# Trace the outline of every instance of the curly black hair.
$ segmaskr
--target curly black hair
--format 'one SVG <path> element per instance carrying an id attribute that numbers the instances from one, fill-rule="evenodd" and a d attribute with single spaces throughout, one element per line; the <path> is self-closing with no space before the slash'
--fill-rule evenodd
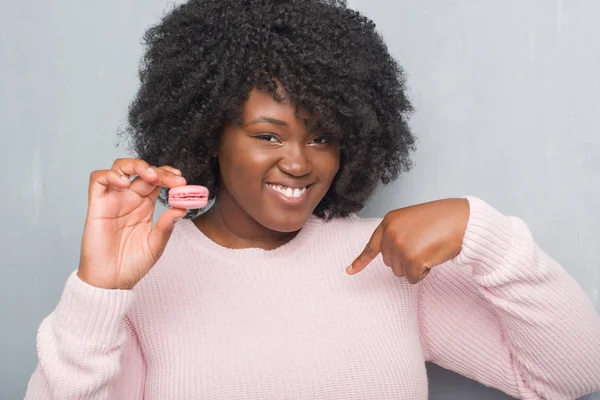
<path id="1" fill-rule="evenodd" d="M 404 71 L 390 55 L 373 22 L 358 12 L 348 8 L 345 0 L 190 0 L 169 10 L 158 23 L 147 30 L 143 39 L 145 51 L 139 67 L 140 88 L 129 108 L 128 123 L 123 133 L 135 155 L 153 165 L 172 165 L 182 171 L 189 184 L 200 184 L 208 187 L 212 198 L 218 190 L 219 170 L 213 154 L 217 152 L 220 136 L 226 122 L 240 122 L 243 104 L 252 88 L 268 91 L 278 101 L 283 101 L 279 85 L 283 86 L 286 99 L 299 110 L 303 109 L 318 117 L 306 123 L 340 139 L 340 168 L 330 188 L 313 213 L 318 217 L 328 219 L 359 211 L 380 182 L 387 184 L 411 168 L 410 152 L 414 150 L 415 140 L 406 121 L 413 108 L 406 95 Z M 162 192 L 160 201 L 166 205 L 166 191 Z"/>

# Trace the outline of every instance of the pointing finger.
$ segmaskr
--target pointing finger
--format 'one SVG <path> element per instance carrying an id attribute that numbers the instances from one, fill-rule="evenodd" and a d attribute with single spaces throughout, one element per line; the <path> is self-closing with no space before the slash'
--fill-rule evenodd
<path id="1" fill-rule="evenodd" d="M 375 259 L 381 250 L 381 241 L 382 237 L 383 229 L 380 224 L 375 230 L 372 235 L 368 243 L 362 253 L 353 261 L 351 265 L 347 267 L 346 272 L 352 275 L 361 271 L 374 259 Z"/>

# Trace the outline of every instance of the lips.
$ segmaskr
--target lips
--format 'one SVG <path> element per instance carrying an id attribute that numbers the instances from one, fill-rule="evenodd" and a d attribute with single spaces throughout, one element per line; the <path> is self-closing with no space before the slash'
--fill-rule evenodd
<path id="1" fill-rule="evenodd" d="M 269 184 L 271 183 L 267 184 L 273 189 L 287 197 L 294 198 L 298 198 L 304 194 L 307 189 L 307 186 L 302 187 L 298 188 L 298 187 L 295 188 L 277 184 Z"/>
<path id="2" fill-rule="evenodd" d="M 286 204 L 291 204 L 293 205 L 302 203 L 308 196 L 308 192 L 310 191 L 312 184 L 301 186 L 297 185 L 293 186 L 289 186 L 276 183 L 266 183 L 267 187 L 270 189 L 269 192 L 273 193 L 278 199 Z"/>

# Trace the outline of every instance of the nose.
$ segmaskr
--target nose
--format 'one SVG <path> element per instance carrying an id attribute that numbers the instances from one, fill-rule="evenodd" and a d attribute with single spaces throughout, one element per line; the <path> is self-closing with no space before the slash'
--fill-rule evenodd
<path id="1" fill-rule="evenodd" d="M 298 145 L 290 143 L 286 143 L 283 155 L 282 156 L 278 163 L 279 169 L 290 176 L 301 177 L 306 175 L 312 172 L 312 164 L 307 156 L 305 147 L 302 145 Z"/>

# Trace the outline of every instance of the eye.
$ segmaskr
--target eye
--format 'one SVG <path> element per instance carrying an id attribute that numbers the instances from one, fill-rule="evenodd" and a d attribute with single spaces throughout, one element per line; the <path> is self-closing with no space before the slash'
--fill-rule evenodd
<path id="1" fill-rule="evenodd" d="M 311 144 L 317 144 L 317 145 L 321 144 L 325 144 L 329 143 L 329 139 L 325 136 L 320 136 L 313 139 L 308 143 Z"/>
<path id="2" fill-rule="evenodd" d="M 271 134 L 260 134 L 253 136 L 253 137 L 259 140 L 268 142 L 273 143 L 277 143 L 281 141 L 275 135 Z"/>

